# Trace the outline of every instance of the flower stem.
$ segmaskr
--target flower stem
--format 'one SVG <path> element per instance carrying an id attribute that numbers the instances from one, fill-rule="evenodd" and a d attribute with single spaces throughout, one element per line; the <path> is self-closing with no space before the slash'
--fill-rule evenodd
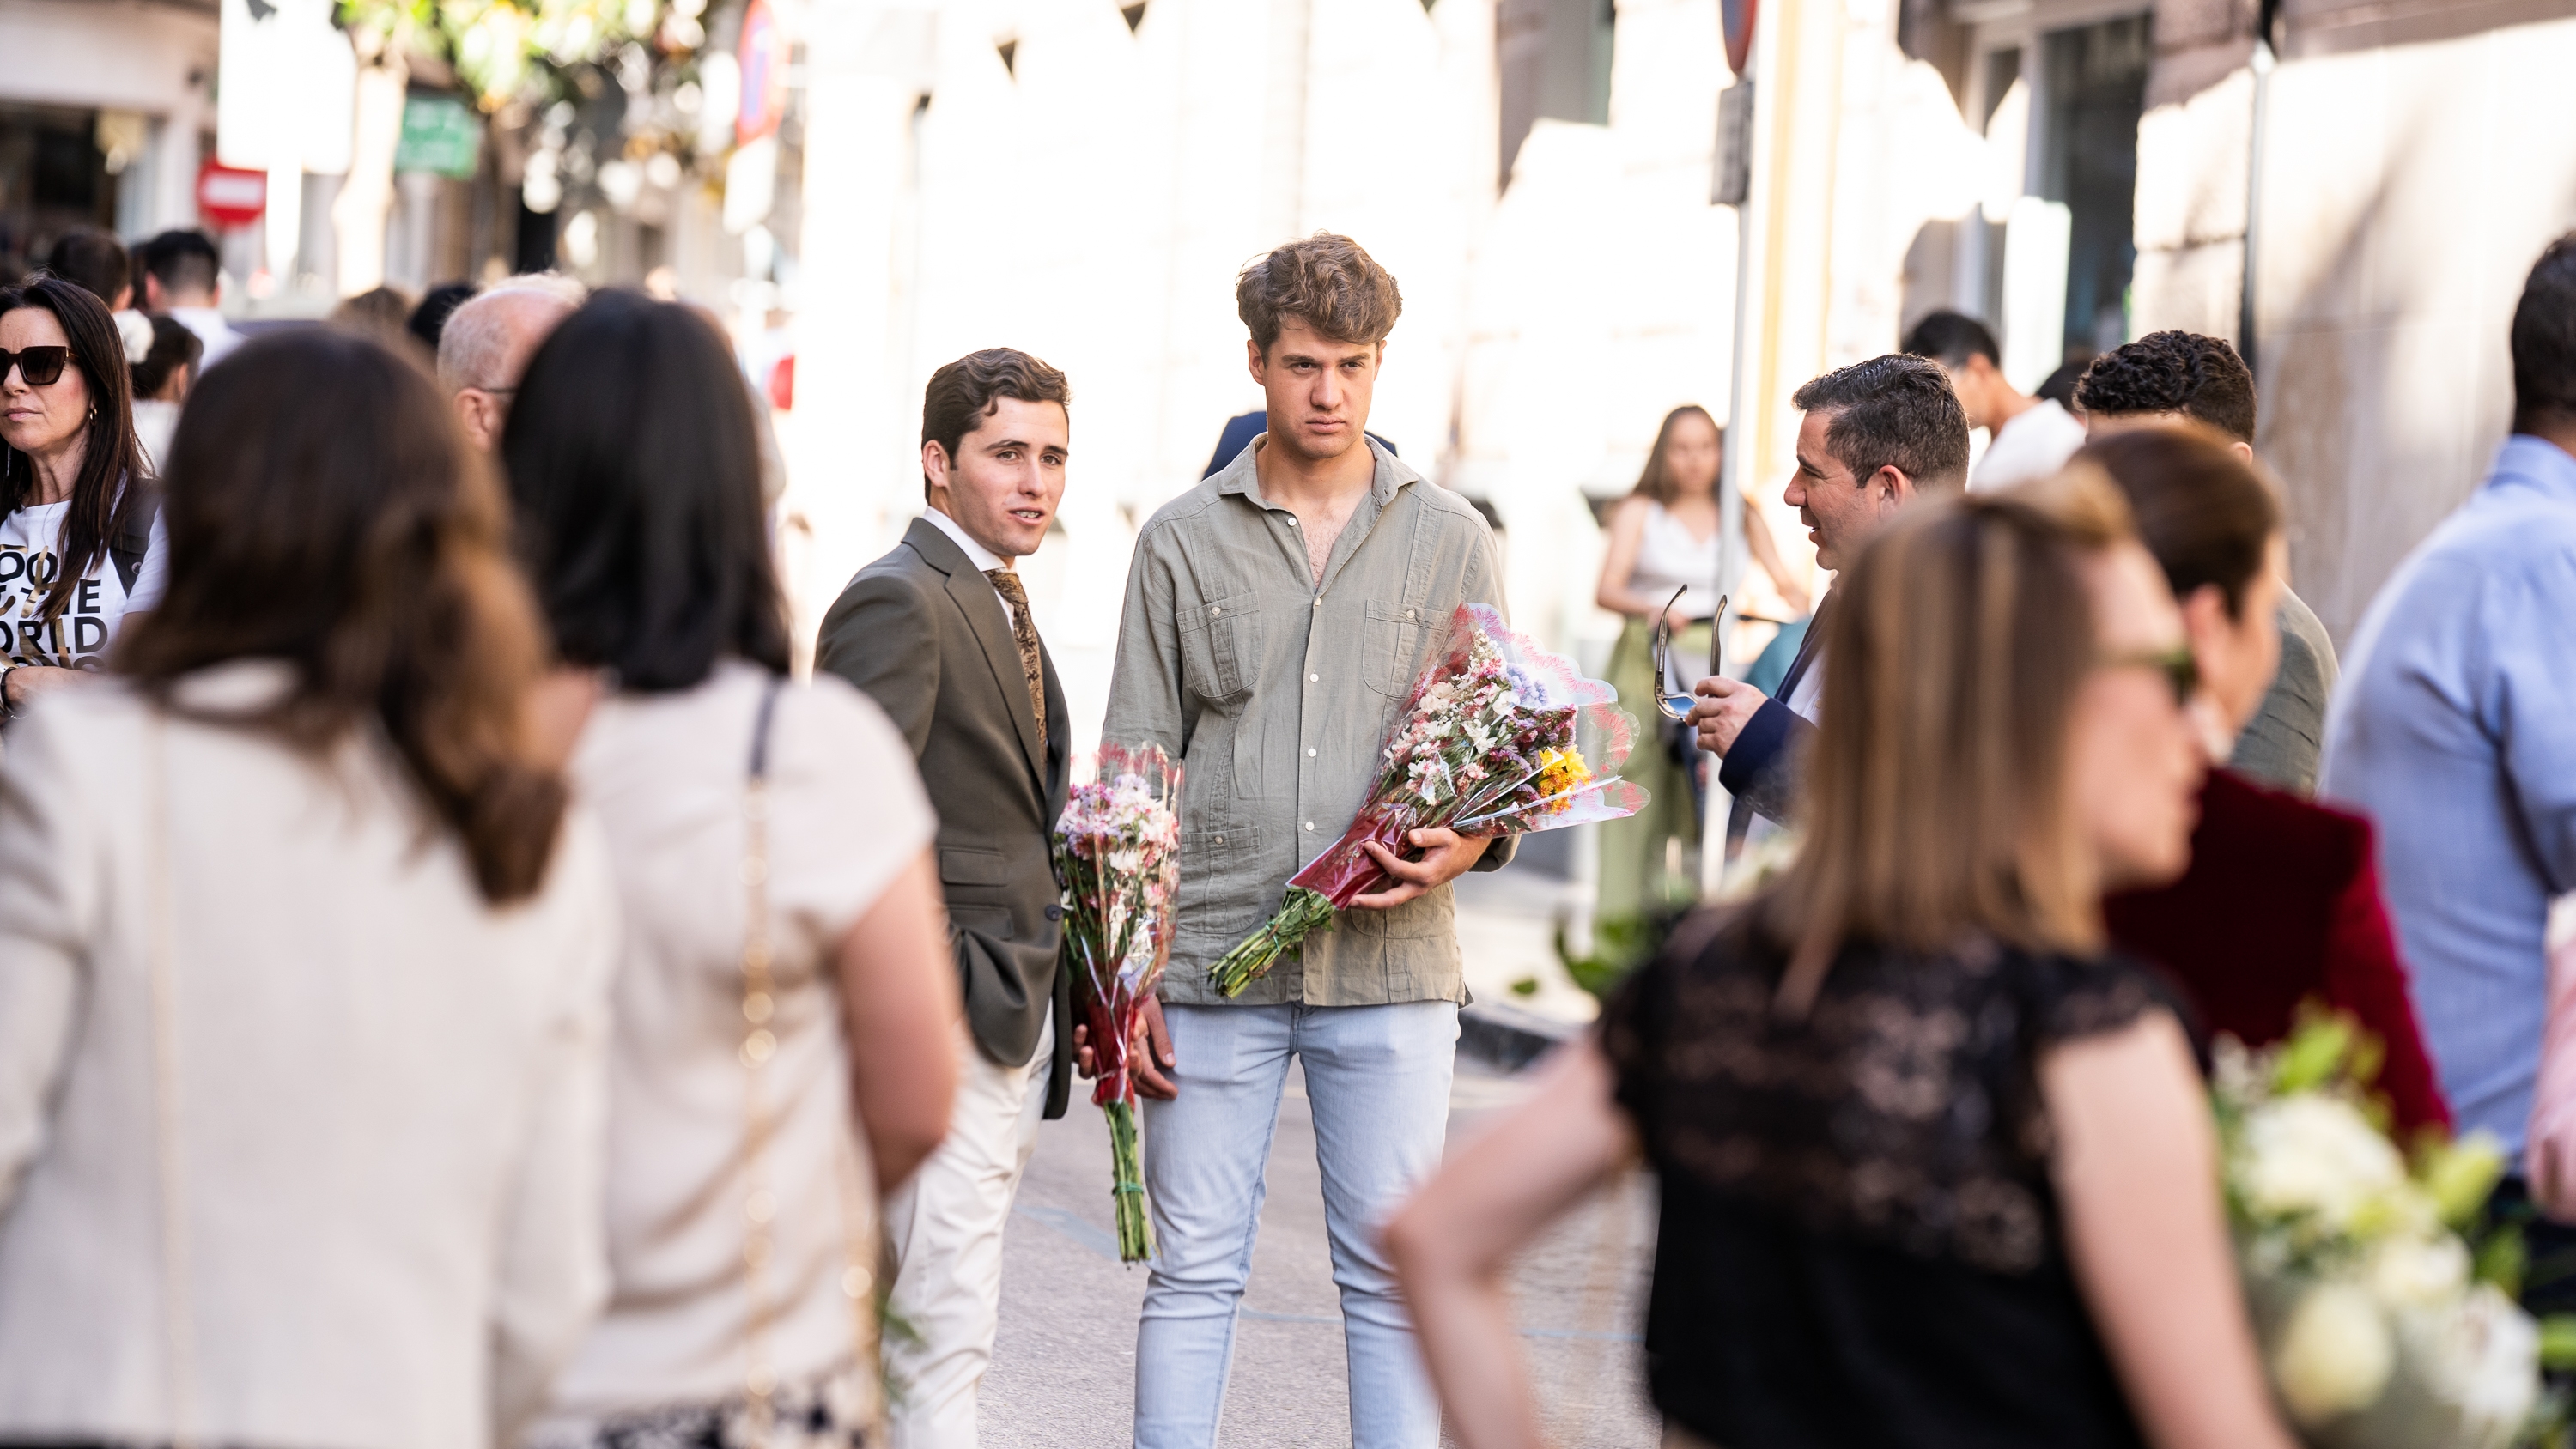
<path id="1" fill-rule="evenodd" d="M 1120 1098 L 1104 1105 L 1112 1140 L 1113 1196 L 1121 1262 L 1132 1263 L 1147 1261 L 1153 1255 L 1153 1241 L 1142 1176 L 1140 1126 L 1134 1102 Z"/>
<path id="2" fill-rule="evenodd" d="M 1302 887 L 1290 886 L 1281 907 L 1262 927 L 1211 966 L 1208 978 L 1221 994 L 1229 998 L 1239 995 L 1254 980 L 1266 974 L 1281 956 L 1298 947 L 1306 935 L 1331 920 L 1334 908 L 1328 896 Z"/>

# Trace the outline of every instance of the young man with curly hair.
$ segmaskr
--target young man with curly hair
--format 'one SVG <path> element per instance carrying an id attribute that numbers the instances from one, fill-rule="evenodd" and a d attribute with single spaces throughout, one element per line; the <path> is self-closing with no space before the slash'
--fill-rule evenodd
<path id="1" fill-rule="evenodd" d="M 2178 331 L 2160 331 L 2097 357 L 2076 385 L 2076 398 L 2091 437 L 2136 427 L 2195 424 L 2217 432 L 2246 463 L 2253 464 L 2257 405 L 2254 376 L 2226 339 Z M 2338 678 L 2338 661 L 2331 637 L 2313 611 L 2285 586 L 2276 611 L 2281 639 L 2281 662 L 2258 713 L 2238 735 L 2228 767 L 2268 785 L 2304 796 L 2314 794 L 2324 737 L 2326 706 Z"/>
<path id="2" fill-rule="evenodd" d="M 1377 1228 L 1441 1160 L 1464 984 L 1448 883 L 1469 869 L 1499 866 L 1511 846 L 1432 828 L 1411 833 L 1418 861 L 1371 848 L 1391 880 L 1232 1000 L 1210 986 L 1207 968 L 1280 906 L 1286 879 L 1336 841 L 1368 796 L 1384 736 L 1461 603 L 1502 604 L 1494 541 L 1477 511 L 1364 436 L 1373 391 L 1402 302 L 1394 279 L 1349 238 L 1321 233 L 1277 248 L 1242 271 L 1236 288 L 1251 378 L 1265 391 L 1267 430 L 1230 463 L 1158 512 L 1139 534 L 1128 585 L 1103 738 L 1160 745 L 1185 766 L 1179 922 L 1158 1013 L 1147 1024 L 1170 1080 L 1146 1079 L 1145 1174 L 1157 1241 L 1138 1334 L 1134 1442 L 1141 1449 L 1204 1449 L 1215 1442 L 1264 1188 L 1264 1172 L 1291 1057 L 1299 1059 L 1311 1112 L 1348 1353 L 1351 1441 L 1357 1449 L 1435 1449 L 1441 1422 Z"/>

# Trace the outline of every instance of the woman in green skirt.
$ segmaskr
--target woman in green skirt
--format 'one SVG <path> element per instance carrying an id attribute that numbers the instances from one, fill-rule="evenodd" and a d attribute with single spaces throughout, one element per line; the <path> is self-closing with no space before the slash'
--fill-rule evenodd
<path id="1" fill-rule="evenodd" d="M 1675 691 L 1686 691 L 1704 670 L 1719 596 L 1720 514 L 1717 496 L 1723 434 L 1704 408 L 1687 404 L 1666 415 L 1636 486 L 1609 514 L 1609 541 L 1597 593 L 1598 604 L 1627 618 L 1610 660 L 1609 679 L 1644 730 L 1621 773 L 1646 788 L 1651 804 L 1634 817 L 1601 823 L 1596 917 L 1603 925 L 1646 918 L 1696 898 L 1700 787 L 1692 772 L 1676 762 L 1658 711 L 1651 648 L 1653 622 L 1669 606 Z"/>

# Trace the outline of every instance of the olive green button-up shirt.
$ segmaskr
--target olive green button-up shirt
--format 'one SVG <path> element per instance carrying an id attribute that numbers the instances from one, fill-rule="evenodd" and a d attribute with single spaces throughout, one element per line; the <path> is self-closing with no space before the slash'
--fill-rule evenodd
<path id="1" fill-rule="evenodd" d="M 1380 754 L 1418 672 L 1431 663 L 1461 602 L 1501 605 L 1501 577 L 1490 530 L 1471 504 L 1426 480 L 1372 441 L 1376 476 L 1336 543 L 1318 586 L 1295 514 L 1262 499 L 1254 461 L 1265 436 L 1220 472 L 1158 511 L 1141 532 L 1130 571 L 1103 740 L 1160 746 L 1184 765 L 1177 937 L 1161 993 L 1171 1003 L 1219 1004 L 1206 969 L 1280 906 L 1288 878 L 1341 838 L 1375 785 Z M 1371 1005 L 1433 1000 L 1466 1002 L 1450 890 L 1446 885 L 1390 911 L 1346 911 L 1234 1000 L 1247 1004 Z M 1490 847 L 1478 868 L 1498 868 L 1512 853 L 1509 837 Z"/>

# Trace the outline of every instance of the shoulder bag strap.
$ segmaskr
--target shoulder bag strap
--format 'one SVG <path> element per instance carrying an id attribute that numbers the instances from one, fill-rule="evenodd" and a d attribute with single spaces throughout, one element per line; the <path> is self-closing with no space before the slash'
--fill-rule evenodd
<path id="1" fill-rule="evenodd" d="M 768 1354 L 770 1303 L 766 1275 L 773 1248 L 771 1228 L 778 1205 L 769 1181 L 767 1147 L 775 1123 L 767 1103 L 767 1067 L 778 1045 L 770 1026 L 775 1009 L 769 924 L 768 785 L 769 736 L 780 682 L 775 676 L 765 679 L 756 714 L 743 799 L 745 846 L 740 875 L 745 891 L 745 922 L 740 972 L 743 1039 L 738 1054 L 745 1071 L 744 1284 L 747 1302 L 744 1388 L 754 1445 L 771 1443 L 774 1420 L 772 1397 L 778 1384 Z"/>
<path id="2" fill-rule="evenodd" d="M 157 519 L 161 501 L 156 491 L 137 483 L 128 483 L 129 487 L 143 487 L 144 491 L 125 524 L 108 543 L 109 557 L 118 575 L 122 589 L 130 595 L 148 555 L 152 528 Z"/>
<path id="3" fill-rule="evenodd" d="M 146 925 L 162 1252 L 165 1395 L 172 1449 L 195 1449 L 195 1339 L 179 1111 L 171 857 L 171 811 L 165 718 L 160 708 L 146 700 L 144 728 L 144 810 L 147 821 L 148 920 Z"/>

